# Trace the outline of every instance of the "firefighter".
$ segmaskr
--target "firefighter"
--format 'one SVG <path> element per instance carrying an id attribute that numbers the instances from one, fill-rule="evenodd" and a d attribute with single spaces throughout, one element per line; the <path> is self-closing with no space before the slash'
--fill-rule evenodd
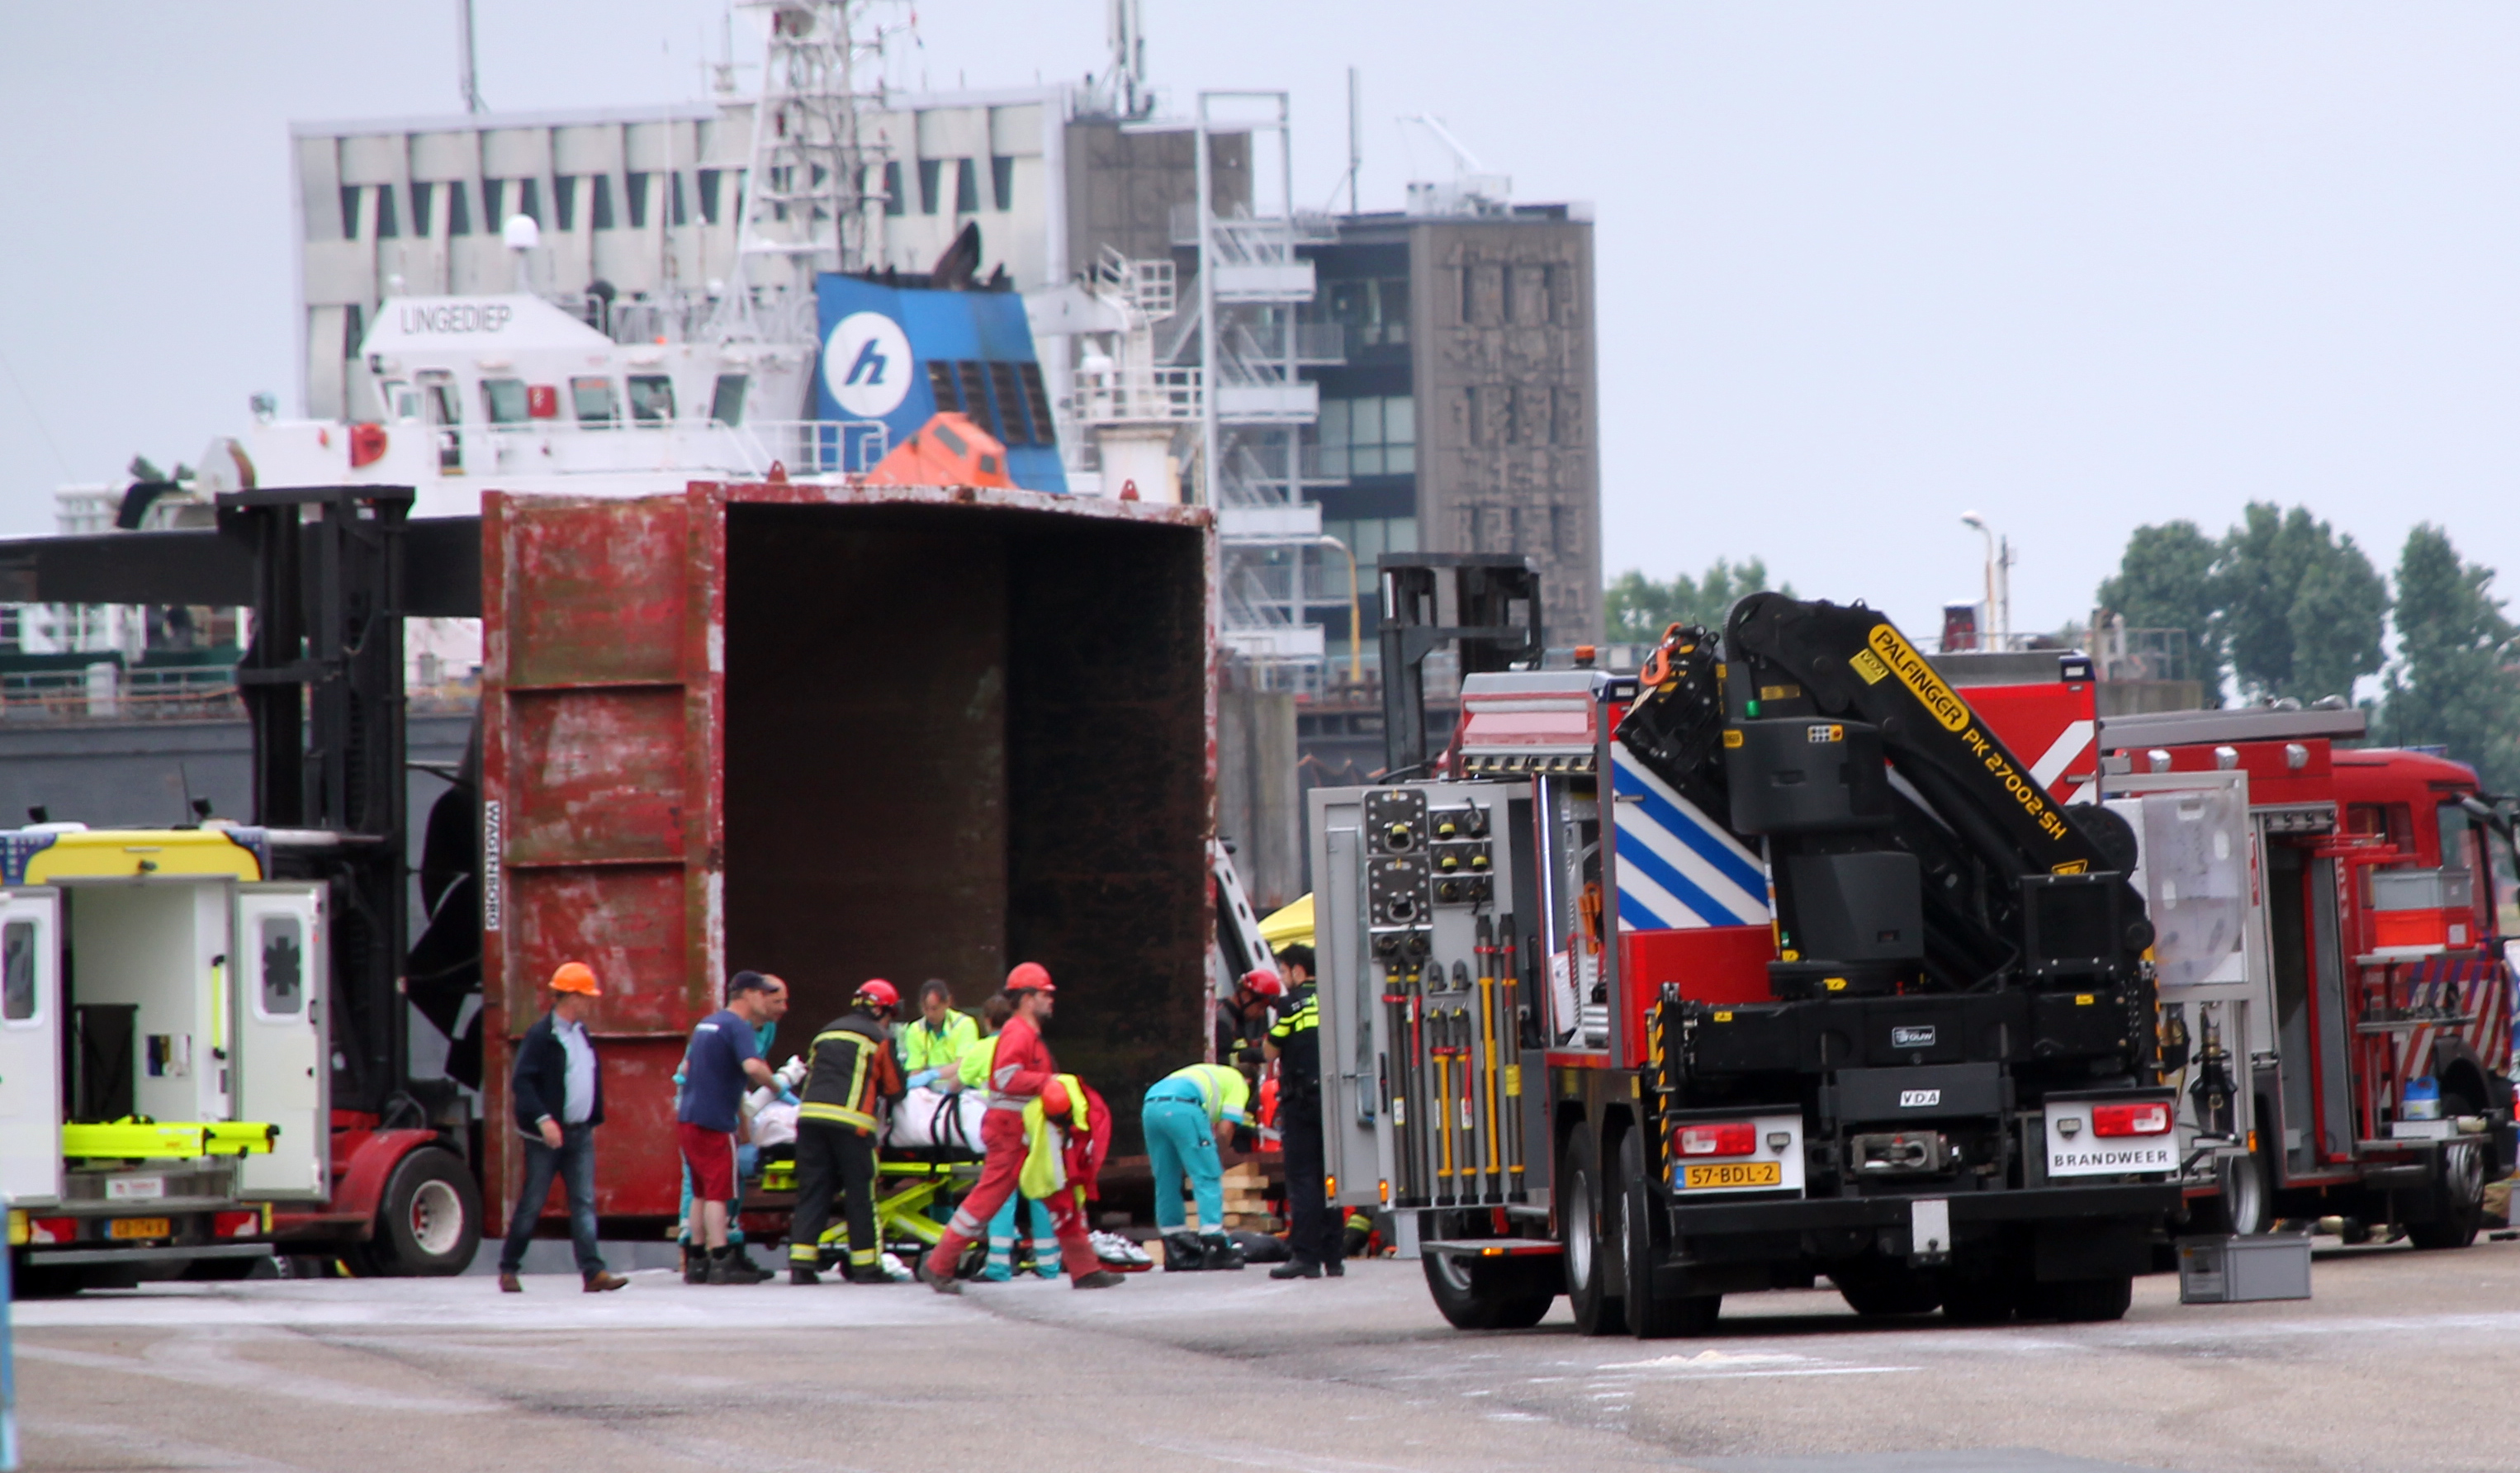
<path id="1" fill-rule="evenodd" d="M 1343 1274 L 1343 1226 L 1328 1211 L 1317 997 L 1311 977 L 1311 948 L 1290 945 L 1278 959 L 1291 987 L 1266 1039 L 1266 1054 L 1279 1063 L 1278 1122 L 1283 1158 L 1290 1226 L 1288 1262 L 1270 1271 L 1274 1279 L 1312 1278 Z"/>
<path id="2" fill-rule="evenodd" d="M 1285 993 L 1284 983 L 1276 971 L 1257 967 L 1238 977 L 1234 997 L 1217 1007 L 1214 1056 L 1217 1062 L 1237 1068 L 1249 1079 L 1257 1077 L 1261 1066 L 1262 1042 L 1271 1019 L 1270 1010 Z"/>
<path id="3" fill-rule="evenodd" d="M 1148 1090 L 1142 1119 L 1153 1176 L 1155 1223 L 1164 1239 L 1166 1271 L 1240 1270 L 1245 1259 L 1224 1230 L 1222 1171 L 1217 1147 L 1245 1130 L 1244 1110 L 1250 1096 L 1247 1082 L 1239 1071 L 1222 1064 L 1202 1063 L 1182 1068 Z M 1200 1220 L 1198 1233 L 1187 1232 L 1182 1202 L 1185 1174 L 1195 1195 Z"/>
<path id="4" fill-rule="evenodd" d="M 1054 1121 L 1067 1116 L 1072 1106 L 1039 1032 L 1055 1005 L 1055 986 L 1046 967 L 1026 960 L 1011 970 L 1005 985 L 1015 1010 L 996 1039 L 983 1130 L 985 1159 L 980 1180 L 957 1208 L 938 1244 L 921 1263 L 920 1274 L 939 1293 L 962 1293 L 956 1274 L 962 1253 L 1016 1188 L 1028 1150 L 1022 1113 L 1037 1098 Z M 1102 1269 L 1073 1192 L 1058 1192 L 1044 1201 L 1051 1213 L 1062 1261 L 1075 1289 L 1104 1288 L 1123 1282 L 1120 1275 Z"/>
<path id="5" fill-rule="evenodd" d="M 836 1189 L 844 1192 L 849 1251 L 842 1276 L 854 1284 L 890 1282 L 880 1265 L 874 1200 L 878 1100 L 897 1100 L 906 1091 L 891 1046 L 888 1025 L 900 1006 L 897 990 L 884 979 L 870 979 L 857 990 L 850 1011 L 826 1026 L 813 1040 L 798 1117 L 795 1155 L 798 1186 L 789 1234 L 790 1283 L 817 1283 L 821 1240 Z"/>

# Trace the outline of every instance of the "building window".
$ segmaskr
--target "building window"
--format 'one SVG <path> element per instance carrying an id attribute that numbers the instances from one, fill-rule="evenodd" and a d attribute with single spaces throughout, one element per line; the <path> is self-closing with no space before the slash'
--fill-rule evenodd
<path id="1" fill-rule="evenodd" d="M 553 201 L 557 228 L 564 233 L 575 230 L 577 176 L 554 176 Z"/>
<path id="2" fill-rule="evenodd" d="M 1324 522 L 1324 533 L 1340 541 L 1353 552 L 1367 598 L 1372 597 L 1373 571 L 1379 558 L 1385 555 L 1418 552 L 1418 525 L 1415 515 Z M 1339 559 L 1332 553 L 1326 561 L 1334 568 Z"/>
<path id="3" fill-rule="evenodd" d="M 1318 465 L 1323 478 L 1336 480 L 1357 476 L 1415 473 L 1415 429 L 1414 399 L 1410 395 L 1323 399 L 1318 426 Z"/>
<path id="4" fill-rule="evenodd" d="M 677 228 L 687 226 L 689 222 L 684 174 L 680 171 L 674 171 L 668 174 L 670 193 L 670 224 Z"/>
<path id="5" fill-rule="evenodd" d="M 518 182 L 518 196 L 516 212 L 533 220 L 540 225 L 545 217 L 539 196 L 539 179 L 527 178 Z"/>
<path id="6" fill-rule="evenodd" d="M 485 231 L 496 235 L 503 229 L 505 221 L 502 211 L 502 202 L 506 181 L 495 179 L 484 179 L 481 184 Z"/>
<path id="7" fill-rule="evenodd" d="M 1507 438 L 1508 443 L 1519 445 L 1547 445 L 1552 443 L 1553 391 L 1550 385 L 1517 384 L 1505 391 L 1508 396 Z"/>
<path id="8" fill-rule="evenodd" d="M 721 190 L 724 177 L 732 171 L 702 168 L 698 173 L 700 214 L 705 224 L 716 225 L 721 221 Z"/>
<path id="9" fill-rule="evenodd" d="M 1409 340 L 1409 283 L 1405 276 L 1332 281 L 1324 284 L 1322 301 L 1327 320 L 1341 326 L 1348 349 L 1405 346 Z"/>
<path id="10" fill-rule="evenodd" d="M 980 207 L 976 160 L 968 158 L 957 160 L 957 184 L 955 209 L 958 214 L 976 213 Z"/>
<path id="11" fill-rule="evenodd" d="M 616 228 L 609 174 L 591 176 L 591 200 L 592 229 L 600 231 L 608 231 Z"/>
<path id="12" fill-rule="evenodd" d="M 907 214 L 908 204 L 904 191 L 903 172 L 899 161 L 887 161 L 882 167 L 882 190 L 884 198 L 884 213 L 892 218 Z"/>
<path id="13" fill-rule="evenodd" d="M 395 194 L 388 185 L 376 186 L 376 235 L 379 240 L 399 239 L 400 233 L 397 218 Z"/>
<path id="14" fill-rule="evenodd" d="M 645 229 L 648 222 L 650 187 L 653 175 L 646 171 L 633 171 L 625 176 L 625 189 L 631 229 Z M 599 229 L 603 225 L 599 216 Z"/>
<path id="15" fill-rule="evenodd" d="M 362 187 L 354 186 L 343 186 L 338 191 L 340 202 L 343 238 L 349 240 L 359 239 Z"/>
<path id="16" fill-rule="evenodd" d="M 931 215 L 937 214 L 941 197 L 941 171 L 943 159 L 920 159 L 918 166 L 921 190 L 921 214 Z"/>
<path id="17" fill-rule="evenodd" d="M 415 182 L 411 184 L 413 235 L 424 240 L 433 234 L 431 206 L 433 202 L 434 186 L 428 182 Z"/>
<path id="18" fill-rule="evenodd" d="M 995 209 L 1001 212 L 1011 211 L 1013 207 L 1014 158 L 1005 156 L 994 156 L 991 160 L 992 185 Z"/>
<path id="19" fill-rule="evenodd" d="M 470 208 L 470 191 L 465 183 L 458 181 L 447 184 L 449 214 L 448 233 L 450 237 L 464 237 L 473 234 Z"/>

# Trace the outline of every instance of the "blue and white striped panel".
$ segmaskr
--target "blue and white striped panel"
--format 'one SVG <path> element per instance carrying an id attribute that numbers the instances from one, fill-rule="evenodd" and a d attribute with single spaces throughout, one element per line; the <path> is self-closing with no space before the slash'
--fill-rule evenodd
<path id="1" fill-rule="evenodd" d="M 1621 742 L 1613 741 L 1618 892 L 1618 923 L 1621 930 L 1691 928 L 1722 925 L 1766 924 L 1770 920 L 1767 880 L 1761 857 L 1647 769 Z"/>

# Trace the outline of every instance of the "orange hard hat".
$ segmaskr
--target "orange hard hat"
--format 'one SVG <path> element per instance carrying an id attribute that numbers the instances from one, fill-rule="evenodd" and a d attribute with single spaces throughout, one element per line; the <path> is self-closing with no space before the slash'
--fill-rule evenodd
<path id="1" fill-rule="evenodd" d="M 1056 1119 L 1065 1119 L 1071 1112 L 1073 1102 L 1065 1086 L 1056 1075 L 1044 1084 L 1041 1098 L 1046 1114 Z"/>
<path id="2" fill-rule="evenodd" d="M 1266 969 L 1253 969 L 1243 974 L 1239 980 L 1240 987 L 1260 996 L 1278 997 L 1285 994 L 1282 977 L 1277 972 Z"/>
<path id="3" fill-rule="evenodd" d="M 1025 991 L 1036 991 L 1056 996 L 1056 988 L 1046 967 L 1034 961 L 1024 961 L 1013 967 L 1006 979 L 1005 990 L 1011 993 Z"/>
<path id="4" fill-rule="evenodd" d="M 601 996 L 594 970 L 582 962 L 572 960 L 562 963 L 556 970 L 549 983 L 550 989 L 557 993 L 574 993 L 594 997 Z"/>

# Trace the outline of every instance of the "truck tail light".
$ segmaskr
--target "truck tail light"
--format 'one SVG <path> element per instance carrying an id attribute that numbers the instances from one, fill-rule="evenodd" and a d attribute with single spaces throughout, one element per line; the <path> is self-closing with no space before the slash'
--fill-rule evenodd
<path id="1" fill-rule="evenodd" d="M 2092 1112 L 2093 1134 L 2097 1137 L 2118 1138 L 2166 1134 L 2171 1130 L 2171 1111 L 2168 1103 L 2157 1101 L 2138 1104 L 2096 1104 Z"/>
<path id="2" fill-rule="evenodd" d="M 259 1210 L 250 1209 L 236 1211 L 222 1211 L 212 1214 L 212 1236 L 220 1238 L 239 1238 L 252 1236 L 261 1228 L 261 1214 Z"/>
<path id="3" fill-rule="evenodd" d="M 76 1239 L 76 1220 L 66 1217 L 36 1217 L 29 1221 L 28 1243 L 36 1245 L 68 1244 Z"/>
<path id="4" fill-rule="evenodd" d="M 1675 1154 L 1689 1157 L 1737 1156 L 1754 1154 L 1757 1148 L 1755 1126 L 1748 1122 L 1682 1125 L 1673 1133 Z"/>

